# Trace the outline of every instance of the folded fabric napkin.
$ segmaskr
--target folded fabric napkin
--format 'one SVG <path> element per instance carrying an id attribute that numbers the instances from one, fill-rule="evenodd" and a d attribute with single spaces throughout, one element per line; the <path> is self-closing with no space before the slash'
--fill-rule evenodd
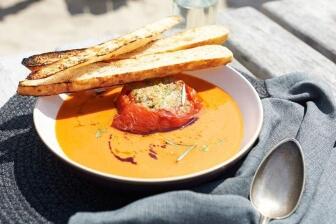
<path id="1" fill-rule="evenodd" d="M 276 144 L 284 138 L 297 138 L 301 144 L 304 152 L 306 168 L 306 180 L 305 191 L 297 211 L 286 220 L 275 220 L 271 223 L 336 223 L 336 172 L 334 172 L 336 161 L 335 143 L 336 139 L 336 115 L 335 100 L 328 86 L 319 80 L 304 74 L 291 74 L 263 81 L 248 78 L 258 91 L 262 100 L 264 111 L 264 124 L 258 141 L 241 165 L 232 177 L 219 179 L 191 190 L 175 191 L 140 199 L 116 194 L 84 179 L 72 171 L 74 169 L 63 164 L 48 151 L 37 135 L 33 127 L 32 109 L 36 99 L 29 97 L 14 96 L 0 110 L 0 223 L 40 223 L 44 222 L 71 223 L 166 223 L 257 223 L 259 216 L 249 203 L 248 196 L 251 180 L 257 167 L 267 152 Z"/>
<path id="2" fill-rule="evenodd" d="M 213 223 L 257 223 L 258 215 L 249 202 L 248 197 L 251 180 L 256 169 L 268 150 L 284 138 L 297 138 L 302 145 L 306 164 L 306 176 L 307 180 L 304 193 L 300 205 L 295 213 L 285 220 L 281 221 L 275 221 L 271 223 L 336 223 L 336 217 L 336 175 L 334 171 L 336 163 L 336 152 L 333 148 L 336 140 L 336 112 L 335 103 L 330 91 L 319 81 L 301 74 L 292 74 L 264 81 L 265 85 L 264 97 L 262 101 L 265 114 L 263 127 L 258 143 L 251 151 L 234 177 L 207 184 L 195 191 L 178 191 L 166 193 L 142 199 L 118 210 L 95 213 L 78 213 L 70 218 L 70 223 L 200 223 L 208 224 Z"/>

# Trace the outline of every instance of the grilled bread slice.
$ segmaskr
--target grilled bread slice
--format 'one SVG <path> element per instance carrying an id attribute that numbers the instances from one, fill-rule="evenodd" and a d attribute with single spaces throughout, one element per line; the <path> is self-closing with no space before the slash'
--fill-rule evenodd
<path id="1" fill-rule="evenodd" d="M 219 44 L 223 44 L 227 40 L 229 32 L 225 27 L 216 25 L 208 25 L 210 26 L 205 26 L 186 30 L 177 34 L 166 38 L 160 39 L 154 42 L 148 47 L 140 48 L 132 52 L 124 54 L 119 56 L 118 59 L 123 59 L 142 56 L 144 55 L 171 52 L 186 49 L 193 48 L 199 46 L 206 45 Z"/>
<path id="2" fill-rule="evenodd" d="M 216 44 L 222 44 L 227 40 L 228 36 L 228 30 L 222 26 L 214 25 L 209 25 L 186 30 L 175 35 L 158 40 L 154 42 L 150 46 L 146 46 L 138 49 L 132 52 L 117 56 L 117 59 L 122 59 L 144 55 L 149 54 L 168 52 L 190 48 L 203 45 Z M 50 52 L 31 56 L 27 58 L 23 59 L 22 64 L 29 68 L 30 70 L 35 71 L 40 69 L 44 66 L 48 65 L 66 57 L 76 55 L 85 50 L 86 49 L 73 49 L 73 50 Z"/>
<path id="3" fill-rule="evenodd" d="M 69 77 L 62 77 L 62 79 L 56 79 L 51 76 L 46 78 L 35 80 L 27 80 L 20 82 L 18 89 L 18 93 L 22 95 L 31 95 L 35 96 L 52 95 L 68 92 L 73 92 L 105 87 L 137 81 L 143 80 L 156 77 L 161 77 L 186 71 L 201 69 L 227 64 L 232 60 L 232 54 L 230 50 L 220 45 L 206 45 L 189 49 L 172 52 L 157 54 L 150 54 L 128 59 L 121 60 L 108 63 L 100 62 L 88 65 L 84 67 L 78 68 L 76 72 L 69 73 Z"/>
<path id="4" fill-rule="evenodd" d="M 77 68 L 89 64 L 100 61 L 107 60 L 122 54 L 132 51 L 149 43 L 159 38 L 162 32 L 163 32 L 180 22 L 181 17 L 173 16 L 158 21 L 133 32 L 125 35 L 119 38 L 113 39 L 104 43 L 88 48 L 87 48 L 78 54 L 61 59 L 36 71 L 31 73 L 28 78 L 33 79 L 38 79 L 47 77 L 64 70 L 70 68 Z"/>

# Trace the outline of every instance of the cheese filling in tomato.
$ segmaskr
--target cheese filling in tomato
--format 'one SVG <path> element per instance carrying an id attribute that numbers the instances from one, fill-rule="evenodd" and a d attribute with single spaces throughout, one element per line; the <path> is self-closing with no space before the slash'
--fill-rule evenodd
<path id="1" fill-rule="evenodd" d="M 201 110 L 202 106 L 201 100 L 198 96 L 196 91 L 181 80 L 177 80 L 172 78 L 162 78 L 160 79 L 154 79 L 125 85 L 116 101 L 116 105 L 118 112 L 113 121 L 112 126 L 120 130 L 138 134 L 149 134 L 149 133 L 166 131 L 179 128 L 193 122 L 197 117 L 198 112 Z"/>

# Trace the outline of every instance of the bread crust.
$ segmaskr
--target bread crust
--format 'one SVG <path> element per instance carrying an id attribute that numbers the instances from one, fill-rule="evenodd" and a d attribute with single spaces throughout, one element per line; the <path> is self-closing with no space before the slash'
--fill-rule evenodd
<path id="1" fill-rule="evenodd" d="M 27 82 L 20 82 L 18 89 L 18 93 L 21 95 L 28 95 L 39 96 L 54 95 L 67 92 L 75 92 L 104 87 L 108 87 L 136 81 L 139 81 L 156 77 L 162 77 L 186 71 L 196 70 L 223 65 L 230 63 L 233 57 L 231 51 L 224 47 L 219 45 L 208 45 L 199 47 L 175 52 L 169 53 L 164 53 L 153 56 L 154 55 L 145 55 L 136 59 L 127 59 L 111 63 L 101 67 L 101 74 L 98 70 L 96 76 L 95 73 L 84 73 L 74 78 L 74 77 L 65 82 L 47 83 L 43 84 L 39 83 L 35 85 L 27 85 Z M 143 65 L 144 62 L 150 63 L 146 65 Z M 34 82 L 38 80 L 30 80 Z M 138 67 L 133 67 L 138 64 Z"/>
<path id="2" fill-rule="evenodd" d="M 48 65 L 67 57 L 76 55 L 86 49 L 84 48 L 80 49 L 75 49 L 60 51 L 48 52 L 31 56 L 27 58 L 24 58 L 21 63 L 26 67 L 33 71 L 39 70 L 40 69 L 44 66 Z"/>

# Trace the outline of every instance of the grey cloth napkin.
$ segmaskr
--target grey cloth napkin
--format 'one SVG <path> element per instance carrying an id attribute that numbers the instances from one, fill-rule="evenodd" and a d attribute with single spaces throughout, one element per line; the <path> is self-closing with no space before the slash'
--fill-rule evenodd
<path id="1" fill-rule="evenodd" d="M 302 145 L 305 157 L 306 179 L 305 190 L 299 206 L 296 212 L 285 220 L 273 220 L 272 223 L 336 223 L 336 152 L 335 148 L 336 134 L 336 115 L 335 100 L 328 86 L 315 78 L 302 74 L 291 74 L 267 80 L 265 82 L 250 79 L 261 95 L 264 112 L 264 123 L 258 142 L 248 155 L 233 177 L 212 182 L 191 190 L 169 192 L 141 199 L 117 210 L 100 212 L 80 212 L 70 218 L 69 223 L 73 224 L 90 223 L 208 223 L 257 223 L 259 216 L 250 204 L 248 197 L 251 180 L 257 167 L 267 152 L 276 144 L 284 138 L 296 138 Z"/>

